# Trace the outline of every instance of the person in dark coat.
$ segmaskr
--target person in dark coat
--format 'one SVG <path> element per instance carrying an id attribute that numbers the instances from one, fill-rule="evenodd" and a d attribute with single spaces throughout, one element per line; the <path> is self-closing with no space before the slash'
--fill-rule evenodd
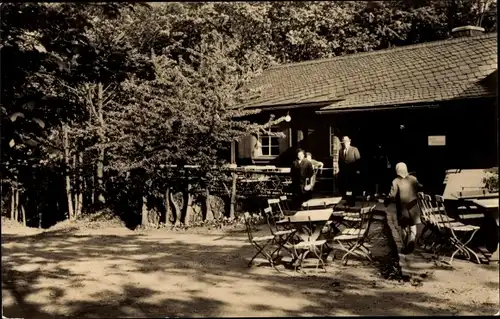
<path id="1" fill-rule="evenodd" d="M 307 184 L 310 180 L 314 173 L 314 171 L 311 162 L 305 159 L 305 155 L 303 150 L 299 149 L 297 151 L 297 159 L 293 163 L 291 169 L 292 185 L 293 201 L 292 205 L 294 210 L 300 210 L 303 202 L 307 200 L 310 196 L 310 192 L 309 192 L 304 189 Z"/>
<path id="2" fill-rule="evenodd" d="M 396 210 L 398 223 L 403 244 L 404 245 L 402 253 L 411 253 L 414 248 L 417 229 L 417 225 L 421 223 L 420 216 L 420 209 L 417 203 L 417 193 L 422 186 L 418 181 L 416 177 L 408 174 L 408 170 L 405 163 L 400 162 L 396 166 L 397 177 L 392 182 L 391 190 L 385 202 L 386 208 L 392 200 L 396 202 Z"/>
<path id="3" fill-rule="evenodd" d="M 359 150 L 355 147 L 351 145 L 351 141 L 348 136 L 344 136 L 342 140 L 343 147 L 339 153 L 339 177 L 340 181 L 339 186 L 340 190 L 347 198 L 347 205 L 354 206 L 355 196 L 359 193 L 360 183 L 360 159 L 361 159 Z M 351 192 L 351 194 L 347 196 L 346 192 Z"/>
<path id="4" fill-rule="evenodd" d="M 374 195 L 376 199 L 379 195 L 383 196 L 389 192 L 385 185 L 390 181 L 389 176 L 392 175 L 388 172 L 390 172 L 391 165 L 389 160 L 382 146 L 383 145 L 377 145 L 370 170 L 369 174 L 371 175 L 374 188 Z"/>

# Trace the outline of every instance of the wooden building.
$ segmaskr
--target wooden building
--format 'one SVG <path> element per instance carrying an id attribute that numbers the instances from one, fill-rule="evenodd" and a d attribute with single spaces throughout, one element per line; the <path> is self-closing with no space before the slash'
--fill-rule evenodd
<path id="1" fill-rule="evenodd" d="M 239 141 L 235 151 L 238 164 L 271 164 L 288 167 L 295 157 L 295 149 L 299 147 L 311 152 L 314 158 L 325 163 L 325 167 L 332 167 L 332 137 L 350 135 L 353 145 L 359 148 L 363 162 L 368 163 L 376 145 L 382 145 L 393 166 L 400 161 L 407 163 L 410 171 L 415 171 L 422 182 L 437 187 L 442 184 L 445 170 L 453 168 L 483 168 L 497 166 L 497 33 L 474 35 L 463 33 L 455 38 L 451 39 L 325 59 L 277 66 L 268 69 L 251 83 L 251 87 L 261 89 L 261 96 L 244 107 L 261 110 L 253 119 L 263 123 L 269 121 L 271 114 L 276 117 L 290 115 L 291 119 L 271 129 L 285 133 L 285 138 L 265 136 L 249 136 Z"/>

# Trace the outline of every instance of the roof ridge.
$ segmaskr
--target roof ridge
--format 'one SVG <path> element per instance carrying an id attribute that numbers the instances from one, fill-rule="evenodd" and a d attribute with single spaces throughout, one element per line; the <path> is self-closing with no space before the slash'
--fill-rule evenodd
<path id="1" fill-rule="evenodd" d="M 404 50 L 410 50 L 425 47 L 432 47 L 444 44 L 445 43 L 457 43 L 462 42 L 468 40 L 477 40 L 491 38 L 497 36 L 497 32 L 492 32 L 490 33 L 482 34 L 477 36 L 469 37 L 463 37 L 452 39 L 439 40 L 435 41 L 419 43 L 410 45 L 388 48 L 377 50 L 365 52 L 353 53 L 345 55 L 322 59 L 318 59 L 300 62 L 289 63 L 280 65 L 272 66 L 263 72 L 280 69 L 287 68 L 292 68 L 296 66 L 301 66 L 311 64 L 319 64 L 339 60 L 347 59 L 355 57 L 374 55 L 383 54 L 390 52 L 396 52 Z"/>

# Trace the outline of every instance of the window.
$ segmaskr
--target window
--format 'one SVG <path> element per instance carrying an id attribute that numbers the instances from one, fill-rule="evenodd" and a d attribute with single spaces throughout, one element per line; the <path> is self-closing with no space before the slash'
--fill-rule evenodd
<path id="1" fill-rule="evenodd" d="M 280 153 L 280 137 L 274 136 L 269 136 L 263 135 L 259 137 L 259 141 L 261 144 L 262 152 L 262 156 L 278 156 Z M 272 132 L 280 132 L 279 128 L 275 127 L 274 127 L 269 130 Z"/>

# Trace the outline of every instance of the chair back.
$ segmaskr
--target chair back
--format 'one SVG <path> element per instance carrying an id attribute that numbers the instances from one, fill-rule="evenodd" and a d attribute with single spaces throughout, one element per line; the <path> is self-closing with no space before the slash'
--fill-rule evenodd
<path id="1" fill-rule="evenodd" d="M 424 202 L 428 212 L 428 216 L 431 223 L 433 225 L 439 229 L 441 229 L 440 218 L 440 214 L 437 207 L 433 205 L 432 197 L 428 194 L 424 194 Z"/>
<path id="2" fill-rule="evenodd" d="M 373 211 L 375 210 L 376 206 L 377 205 L 373 205 L 369 207 L 365 207 L 361 208 L 360 213 L 361 221 L 359 225 L 360 230 L 360 234 L 361 236 L 366 237 L 368 234 L 371 223 L 373 219 Z"/>
<path id="3" fill-rule="evenodd" d="M 451 222 L 449 218 L 444 204 L 444 200 L 443 196 L 439 195 L 435 195 L 435 199 L 437 207 L 439 217 L 444 226 L 452 231 Z"/>
<path id="4" fill-rule="evenodd" d="M 363 191 L 362 194 L 362 206 L 360 207 L 367 207 L 369 204 L 369 202 L 371 198 L 370 194 L 369 194 L 365 191 Z"/>
<path id="5" fill-rule="evenodd" d="M 267 207 L 263 209 L 269 229 L 273 235 L 274 233 L 275 227 L 277 231 L 276 220 L 276 219 L 271 208 L 272 207 Z"/>
<path id="6" fill-rule="evenodd" d="M 280 199 L 280 205 L 284 213 L 285 212 L 290 212 L 290 209 L 288 203 L 288 199 L 286 195 L 281 195 L 279 199 Z"/>
<path id="7" fill-rule="evenodd" d="M 426 200 L 423 192 L 418 192 L 417 195 L 417 203 L 421 212 L 421 221 L 425 224 L 432 224 L 430 213 L 430 209 Z"/>
<path id="8" fill-rule="evenodd" d="M 275 198 L 271 199 L 268 199 L 267 202 L 272 211 L 273 216 L 274 215 L 278 215 L 280 218 L 284 218 L 284 215 L 283 210 L 280 203 L 281 202 L 280 198 Z"/>
<path id="9" fill-rule="evenodd" d="M 251 242 L 253 241 L 252 226 L 252 220 L 251 215 L 247 212 L 245 212 L 244 215 L 244 219 L 247 233 L 249 241 Z"/>

